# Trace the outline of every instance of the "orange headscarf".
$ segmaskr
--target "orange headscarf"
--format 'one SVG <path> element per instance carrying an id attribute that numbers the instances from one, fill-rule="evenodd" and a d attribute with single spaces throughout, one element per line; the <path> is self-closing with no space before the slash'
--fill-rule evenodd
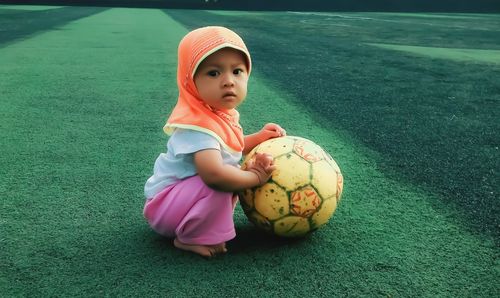
<path id="1" fill-rule="evenodd" d="M 239 50 L 246 55 L 248 74 L 250 74 L 251 66 L 251 62 L 250 55 L 242 39 L 235 32 L 223 27 L 211 26 L 197 29 L 189 33 L 181 40 L 178 50 L 178 63 L 177 82 L 179 90 L 179 94 L 178 101 L 164 127 L 164 132 L 170 135 L 177 128 L 181 128 L 190 129 L 207 133 L 213 136 L 223 145 L 225 149 L 234 152 L 241 152 L 244 147 L 243 131 L 239 123 L 239 114 L 236 109 L 226 110 L 216 110 L 205 103 L 200 97 L 194 82 L 194 76 L 198 67 L 203 60 L 211 54 L 223 48 L 229 47 Z"/>

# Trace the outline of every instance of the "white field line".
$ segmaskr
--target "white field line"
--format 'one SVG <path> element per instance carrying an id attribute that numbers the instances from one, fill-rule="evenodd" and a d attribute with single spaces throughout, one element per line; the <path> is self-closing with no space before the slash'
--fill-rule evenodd
<path id="1" fill-rule="evenodd" d="M 305 12 L 289 12 L 288 13 L 300 15 L 310 15 L 328 17 L 323 21 L 334 21 L 334 18 L 338 18 L 344 21 L 372 21 L 385 22 L 406 24 L 423 25 L 456 29 L 466 29 L 488 31 L 500 31 L 500 27 L 497 29 L 486 28 L 457 25 L 450 25 L 440 24 L 428 22 L 420 22 L 400 20 L 394 20 L 378 18 L 347 15 L 331 13 Z M 303 19 L 298 22 L 313 24 L 314 20 Z M 326 24 L 322 22 L 321 24 Z"/>

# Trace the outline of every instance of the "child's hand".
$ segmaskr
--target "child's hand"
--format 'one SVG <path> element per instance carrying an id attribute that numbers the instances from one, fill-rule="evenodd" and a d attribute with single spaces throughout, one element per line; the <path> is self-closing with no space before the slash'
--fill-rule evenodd
<path id="1" fill-rule="evenodd" d="M 271 155 L 264 153 L 256 153 L 253 159 L 252 159 L 247 162 L 246 169 L 249 171 L 254 172 L 257 176 L 259 180 L 259 184 L 257 185 L 262 185 L 269 180 L 273 172 L 276 168 L 273 162 L 273 158 Z"/>
<path id="2" fill-rule="evenodd" d="M 264 141 L 273 138 L 281 137 L 286 136 L 286 132 L 282 127 L 277 124 L 273 123 L 267 123 L 259 132 L 264 140 Z"/>
<path id="3" fill-rule="evenodd" d="M 245 146 L 243 150 L 244 155 L 248 154 L 254 148 L 258 145 L 270 139 L 275 138 L 286 136 L 286 131 L 280 126 L 276 124 L 272 123 L 268 123 L 259 131 L 253 134 L 245 136 Z"/>

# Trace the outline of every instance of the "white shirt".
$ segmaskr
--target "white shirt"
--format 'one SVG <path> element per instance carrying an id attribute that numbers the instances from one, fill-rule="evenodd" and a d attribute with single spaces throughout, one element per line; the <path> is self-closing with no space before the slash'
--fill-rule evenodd
<path id="1" fill-rule="evenodd" d="M 160 192 L 166 187 L 183 179 L 197 174 L 194 162 L 194 153 L 206 149 L 215 149 L 220 150 L 224 164 L 229 164 L 238 167 L 242 156 L 242 152 L 233 153 L 226 151 L 215 138 L 205 133 L 197 131 L 177 128 L 170 137 L 167 143 L 167 152 L 159 155 L 154 164 L 154 173 L 147 181 L 144 189 L 146 198 L 150 199 Z"/>

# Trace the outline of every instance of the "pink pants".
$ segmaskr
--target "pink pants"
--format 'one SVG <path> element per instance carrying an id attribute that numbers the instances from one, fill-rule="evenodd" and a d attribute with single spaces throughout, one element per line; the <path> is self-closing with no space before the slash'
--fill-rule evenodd
<path id="1" fill-rule="evenodd" d="M 207 186 L 198 175 L 185 179 L 167 187 L 151 199 L 147 200 L 144 209 L 144 215 L 150 225 L 157 233 L 169 237 L 176 237 L 181 242 L 186 244 L 209 245 L 215 245 L 233 239 L 236 235 L 234 227 L 233 214 L 236 198 L 231 192 L 225 192 L 217 191 Z"/>

